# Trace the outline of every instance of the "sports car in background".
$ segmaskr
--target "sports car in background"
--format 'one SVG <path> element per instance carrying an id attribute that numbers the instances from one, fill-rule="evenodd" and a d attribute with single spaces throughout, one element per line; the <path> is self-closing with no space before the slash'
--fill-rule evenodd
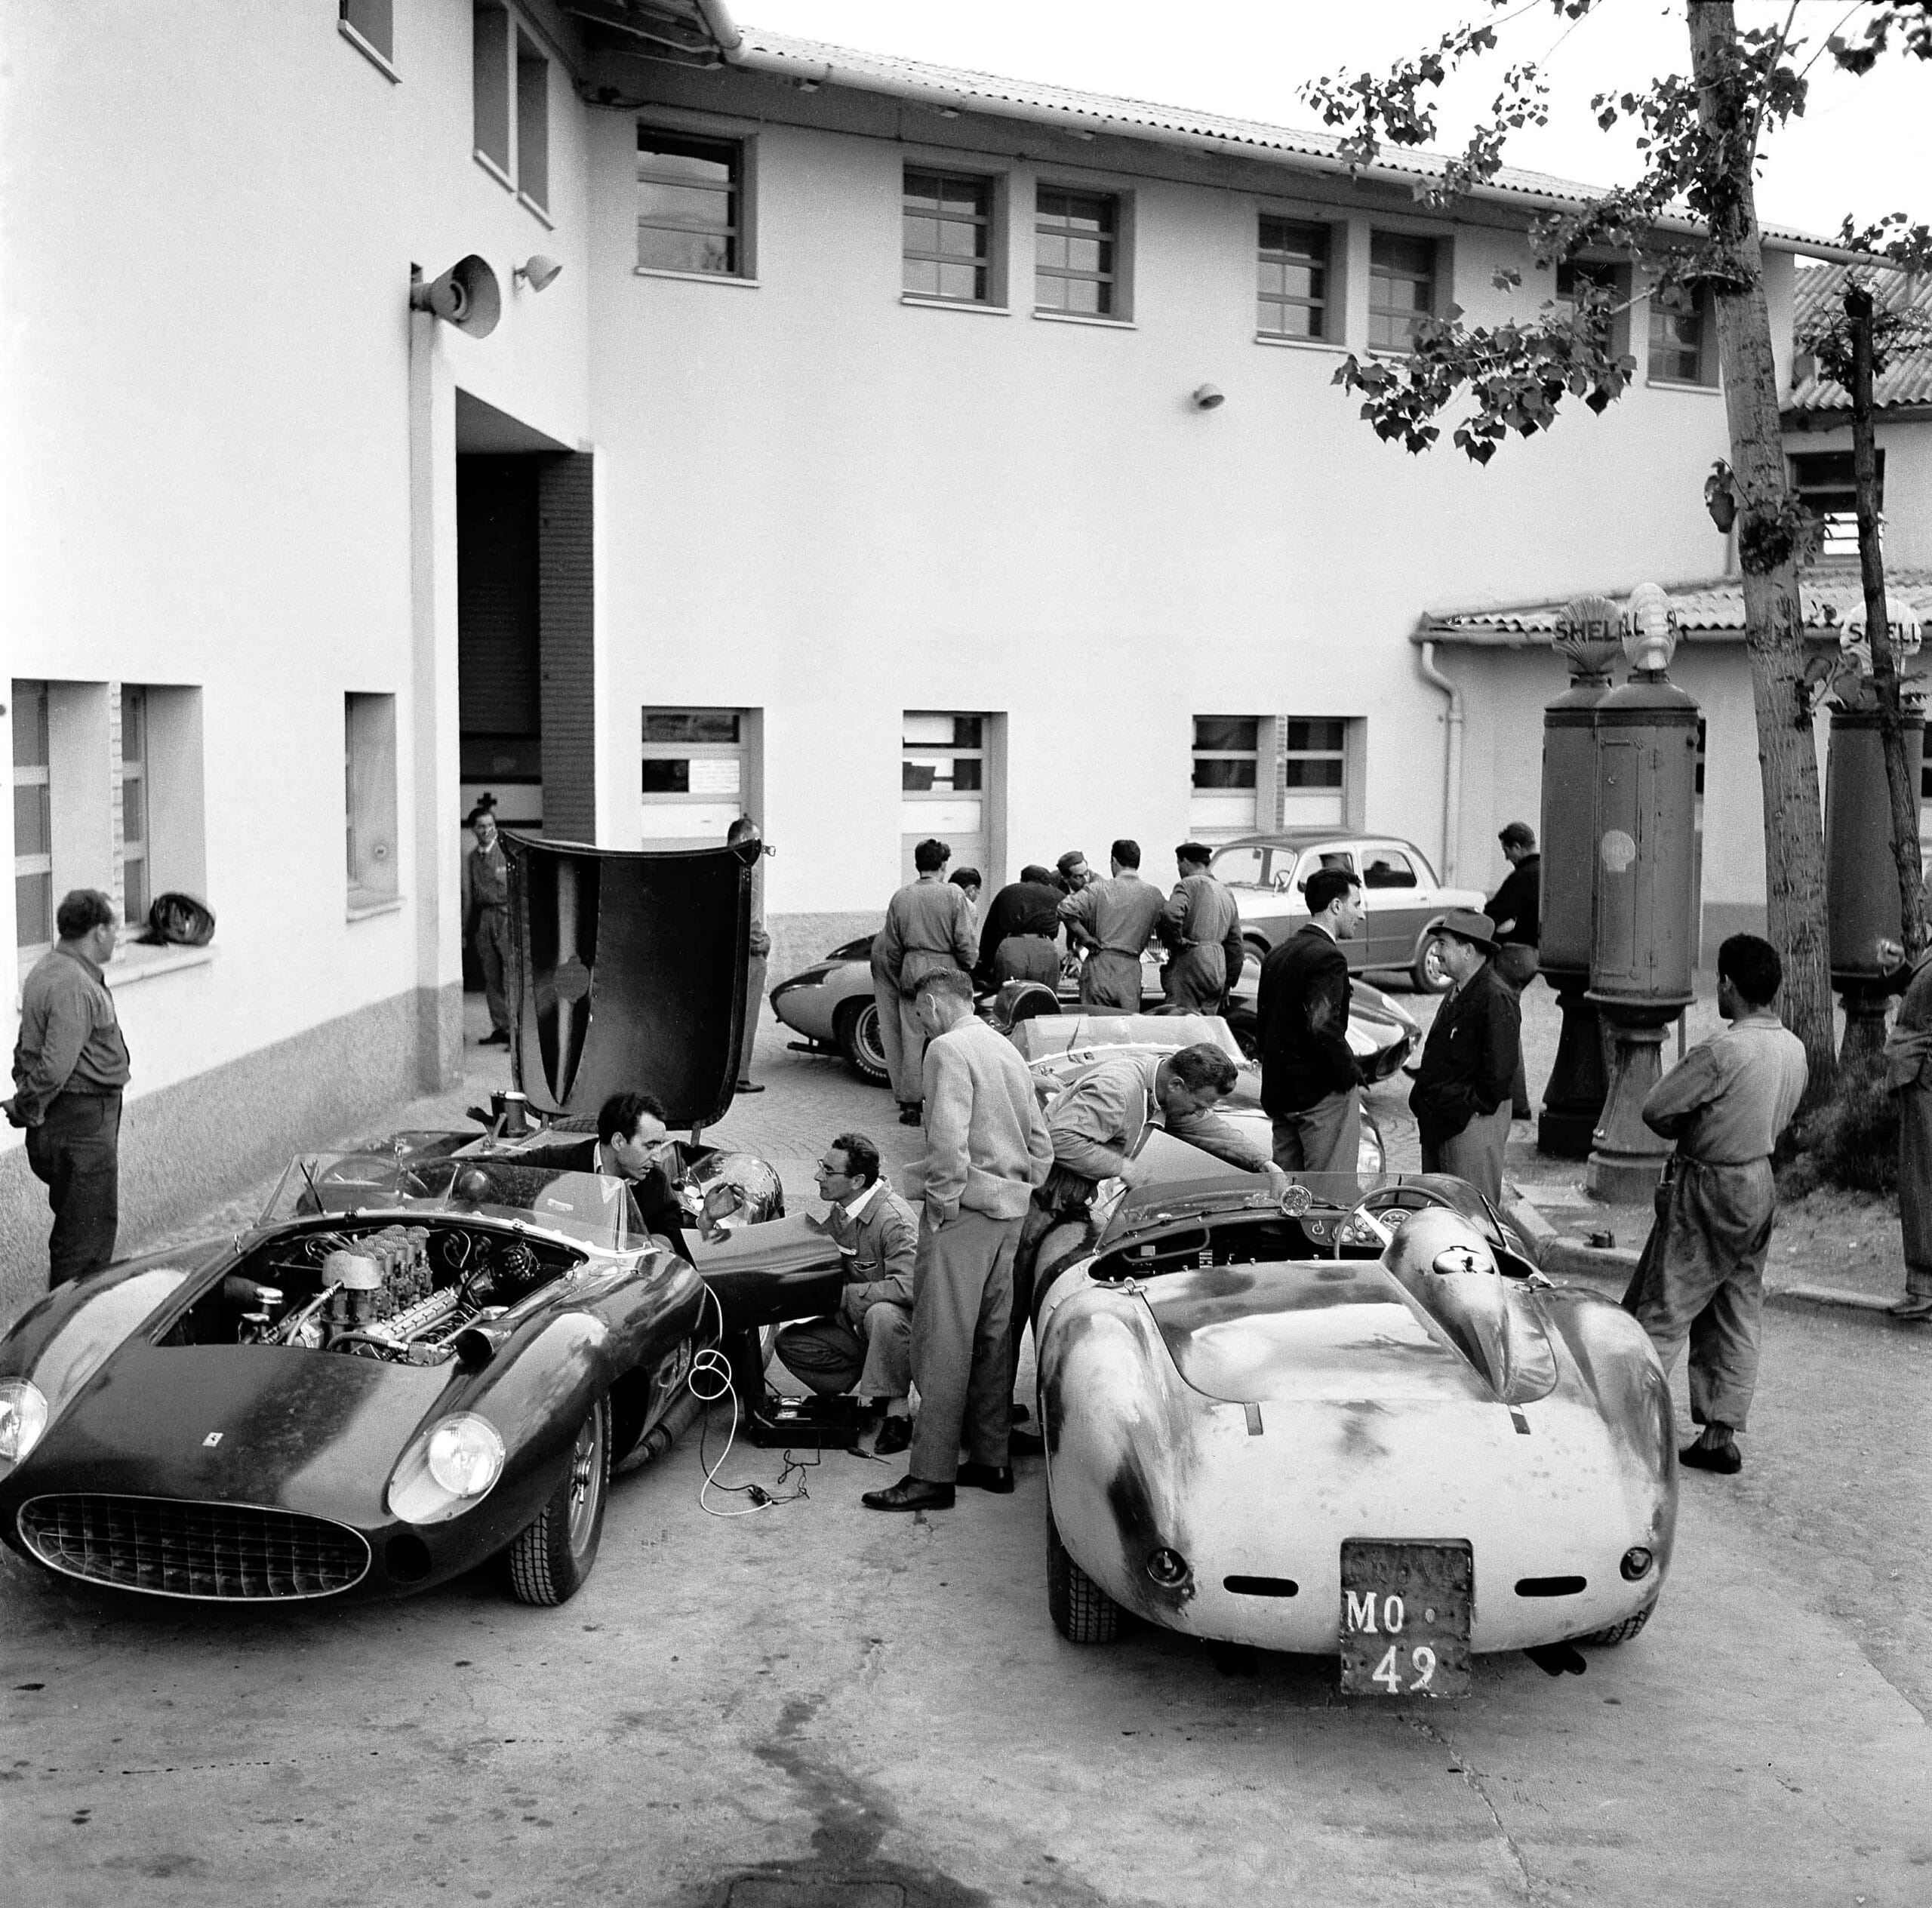
<path id="1" fill-rule="evenodd" d="M 1168 1135 L 1155 1134 L 1163 1180 L 1126 1194 L 1091 1252 L 1043 1279 L 1034 1319 L 1048 1476 L 1048 1602 L 1054 1623 L 1073 1642 L 1109 1641 L 1126 1614 L 1207 1639 L 1341 1657 L 1344 1690 L 1401 1696 L 1454 1694 L 1467 1684 L 1470 1653 L 1525 1648 L 1552 1672 L 1583 1666 L 1571 1645 L 1621 1642 L 1648 1621 L 1669 1567 L 1678 1494 L 1669 1391 L 1646 1334 L 1610 1300 L 1542 1278 L 1520 1239 L 1466 1183 L 1442 1176 L 1296 1183 L 1278 1202 Z"/>
<path id="2" fill-rule="evenodd" d="M 805 1051 L 837 1051 L 863 1079 L 881 1085 L 888 1081 L 869 968 L 872 937 L 847 942 L 819 962 L 777 985 L 769 996 L 774 1011 L 782 1023 L 804 1036 Z M 1420 1040 L 1420 1026 L 1404 1007 L 1380 990 L 1355 978 L 1349 1034 L 1351 1047 L 1371 1082 L 1385 1078 L 1398 1068 Z M 1249 962 L 1229 1002 L 1227 1020 L 1241 1051 L 1251 1056 L 1255 1050 L 1254 1002 L 1259 971 L 1257 959 Z M 1143 965 L 1143 1000 L 1146 1008 L 1158 1007 L 1164 999 L 1158 961 L 1145 956 Z M 1077 978 L 1064 977 L 1058 993 L 1063 1011 L 1078 1007 Z"/>

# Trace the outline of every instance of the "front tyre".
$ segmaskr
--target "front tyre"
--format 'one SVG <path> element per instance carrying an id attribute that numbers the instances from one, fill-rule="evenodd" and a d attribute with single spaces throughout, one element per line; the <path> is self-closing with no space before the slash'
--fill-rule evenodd
<path id="1" fill-rule="evenodd" d="M 1049 1611 L 1056 1629 L 1068 1642 L 1081 1645 L 1112 1643 L 1118 1638 L 1124 1613 L 1119 1605 L 1073 1561 L 1060 1539 L 1049 1500 L 1047 1512 L 1047 1569 Z"/>
<path id="2" fill-rule="evenodd" d="M 849 1065 L 863 1079 L 873 1085 L 886 1085 L 890 1077 L 880 1031 L 878 1007 L 875 999 L 848 1003 L 841 1011 L 835 1027 L 838 1044 Z"/>
<path id="3" fill-rule="evenodd" d="M 611 1473 L 611 1415 L 608 1397 L 598 1398 L 577 1433 L 568 1475 L 537 1519 L 511 1543 L 508 1553 L 512 1593 L 519 1602 L 540 1605 L 561 1605 L 578 1590 L 590 1574 L 600 1541 Z"/>

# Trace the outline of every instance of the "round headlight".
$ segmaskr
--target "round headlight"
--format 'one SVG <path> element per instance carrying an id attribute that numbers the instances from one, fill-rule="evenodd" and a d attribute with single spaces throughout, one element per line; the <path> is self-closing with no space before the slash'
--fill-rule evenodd
<path id="1" fill-rule="evenodd" d="M 17 1463 L 27 1456 L 40 1439 L 48 1420 L 48 1402 L 36 1386 L 25 1380 L 0 1380 L 0 1460 Z"/>
<path id="2" fill-rule="evenodd" d="M 1184 1581 L 1189 1573 L 1189 1565 L 1180 1553 L 1169 1547 L 1160 1547 L 1150 1553 L 1146 1566 L 1149 1576 L 1156 1584 L 1165 1588 L 1174 1587 Z"/>
<path id="3" fill-rule="evenodd" d="M 502 1473 L 506 1451 L 500 1434 L 485 1418 L 466 1412 L 448 1418 L 438 1425 L 428 1442 L 426 1460 L 431 1476 L 443 1489 L 460 1498 L 475 1498 L 489 1491 Z"/>
<path id="4" fill-rule="evenodd" d="M 1620 1561 L 1620 1573 L 1626 1580 L 1632 1582 L 1641 1580 L 1651 1569 L 1653 1561 L 1653 1552 L 1645 1546 L 1635 1546 L 1626 1551 Z"/>

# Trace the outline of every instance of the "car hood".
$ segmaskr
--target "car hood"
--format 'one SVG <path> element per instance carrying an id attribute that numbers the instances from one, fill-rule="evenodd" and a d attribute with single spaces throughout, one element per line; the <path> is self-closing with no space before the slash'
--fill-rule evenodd
<path id="1" fill-rule="evenodd" d="M 158 1346 L 142 1341 L 124 1345 L 61 1416 L 8 1484 L 10 1497 L 72 1490 L 260 1505 L 325 1516 L 366 1528 L 383 1519 L 386 1482 L 405 1445 L 457 1373 L 454 1365 L 420 1368 L 284 1347 L 260 1346 Z"/>
<path id="2" fill-rule="evenodd" d="M 648 1088 L 663 1101 L 668 1125 L 682 1129 L 721 1119 L 733 1099 L 743 1023 L 743 983 L 751 924 L 752 871 L 761 851 L 757 842 L 694 851 L 626 851 L 537 841 L 506 832 L 511 928 L 512 1060 L 515 1084 L 541 1111 L 561 1115 L 592 1114 L 611 1094 Z"/>

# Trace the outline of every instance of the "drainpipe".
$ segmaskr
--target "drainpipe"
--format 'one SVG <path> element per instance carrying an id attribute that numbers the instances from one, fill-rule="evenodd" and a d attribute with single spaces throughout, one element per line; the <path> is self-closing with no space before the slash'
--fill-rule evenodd
<path id="1" fill-rule="evenodd" d="M 1435 642 L 1424 640 L 1420 648 L 1420 672 L 1425 680 L 1447 697 L 1442 866 L 1444 885 L 1454 885 L 1457 872 L 1460 836 L 1464 712 L 1463 694 L 1459 686 L 1436 666 Z"/>
<path id="2" fill-rule="evenodd" d="M 722 53 L 728 54 L 737 51 L 742 44 L 743 33 L 732 18 L 724 0 L 697 0 L 697 9 L 702 20 Z"/>

